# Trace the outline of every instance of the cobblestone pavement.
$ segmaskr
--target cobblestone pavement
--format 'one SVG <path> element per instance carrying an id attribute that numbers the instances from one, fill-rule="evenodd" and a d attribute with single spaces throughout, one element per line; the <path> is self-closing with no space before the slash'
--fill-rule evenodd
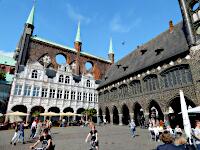
<path id="1" fill-rule="evenodd" d="M 155 149 L 158 144 L 161 144 L 157 142 L 155 142 L 150 140 L 149 136 L 148 131 L 147 129 L 143 129 L 137 128 L 136 136 L 135 138 L 131 138 L 128 126 L 115 126 L 107 125 L 105 126 L 98 126 L 97 129 L 99 133 L 100 149 L 101 150 L 151 150 Z M 68 127 L 64 128 L 53 128 L 52 131 L 52 136 L 56 144 L 56 150 L 88 150 L 89 148 L 89 144 L 85 143 L 85 138 L 89 132 L 89 128 L 75 127 Z M 18 142 L 16 146 L 10 144 L 10 140 L 13 136 L 14 130 L 8 130 L 4 131 L 0 131 L 0 150 L 28 150 L 30 145 L 33 141 L 28 140 L 28 135 L 30 135 L 30 130 L 26 130 L 25 132 L 25 136 L 26 144 L 19 143 Z"/>

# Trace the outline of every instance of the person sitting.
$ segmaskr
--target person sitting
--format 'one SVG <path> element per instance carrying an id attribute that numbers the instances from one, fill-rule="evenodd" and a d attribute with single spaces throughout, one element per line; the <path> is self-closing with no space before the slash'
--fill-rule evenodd
<path id="1" fill-rule="evenodd" d="M 179 126 L 178 124 L 174 130 L 175 136 L 175 137 L 183 135 L 182 134 L 182 130 Z"/>
<path id="2" fill-rule="evenodd" d="M 196 120 L 196 126 L 194 130 L 195 143 L 197 147 L 198 150 L 200 150 L 200 120 Z"/>
<path id="3" fill-rule="evenodd" d="M 55 145 L 53 145 L 52 137 L 50 136 L 48 132 L 49 132 L 47 128 L 46 127 L 43 131 L 43 133 L 40 137 L 39 139 L 34 145 L 30 146 L 30 149 L 34 149 L 41 141 L 42 143 L 42 148 L 45 148 L 45 150 L 54 150 Z"/>

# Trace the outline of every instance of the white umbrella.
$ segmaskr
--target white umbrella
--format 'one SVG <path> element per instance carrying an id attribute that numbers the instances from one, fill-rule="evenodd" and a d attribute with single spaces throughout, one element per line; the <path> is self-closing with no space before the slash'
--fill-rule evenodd
<path id="1" fill-rule="evenodd" d="M 196 106 L 198 107 L 188 109 L 188 113 L 200 113 L 200 106 Z"/>
<path id="2" fill-rule="evenodd" d="M 185 101 L 184 94 L 182 90 L 180 90 L 180 97 L 181 109 L 183 121 L 184 129 L 185 133 L 187 138 L 189 138 L 189 141 L 191 145 L 191 126 L 187 110 L 187 106 Z"/>
<path id="3" fill-rule="evenodd" d="M 27 116 L 29 114 L 17 111 L 16 112 L 12 112 L 4 114 L 7 116 Z"/>

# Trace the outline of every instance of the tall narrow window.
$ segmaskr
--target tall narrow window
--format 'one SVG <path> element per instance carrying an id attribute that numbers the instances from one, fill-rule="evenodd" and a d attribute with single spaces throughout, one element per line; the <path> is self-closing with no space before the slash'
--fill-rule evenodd
<path id="1" fill-rule="evenodd" d="M 87 93 L 84 92 L 83 95 L 83 101 L 86 102 L 87 100 Z"/>
<path id="2" fill-rule="evenodd" d="M 37 79 L 38 77 L 38 71 L 37 70 L 33 70 L 32 72 L 32 76 L 30 76 L 34 79 Z"/>
<path id="3" fill-rule="evenodd" d="M 58 89 L 57 94 L 57 99 L 62 99 L 62 95 L 63 91 L 60 89 Z"/>
<path id="4" fill-rule="evenodd" d="M 50 98 L 55 98 L 55 89 L 50 89 Z"/>
<path id="5" fill-rule="evenodd" d="M 71 99 L 74 100 L 75 100 L 75 99 L 76 95 L 75 97 L 76 93 L 75 91 L 71 91 Z"/>
<path id="6" fill-rule="evenodd" d="M 71 92 L 66 90 L 64 94 L 64 98 L 65 100 L 69 100 L 69 92 Z"/>
<path id="7" fill-rule="evenodd" d="M 65 83 L 69 84 L 70 82 L 70 78 L 71 77 L 67 76 L 65 78 Z"/>
<path id="8" fill-rule="evenodd" d="M 36 86 L 33 88 L 33 97 L 38 97 L 39 96 L 39 92 L 40 88 Z"/>
<path id="9" fill-rule="evenodd" d="M 25 85 L 24 92 L 24 96 L 30 96 L 31 88 L 31 86 L 29 85 Z"/>
<path id="10" fill-rule="evenodd" d="M 154 91 L 158 89 L 159 87 L 157 75 L 149 75 L 145 77 L 143 81 L 144 81 L 144 83 L 145 87 L 144 88 L 146 89 L 143 89 L 147 92 Z"/>
<path id="11" fill-rule="evenodd" d="M 87 80 L 86 85 L 88 87 L 90 87 L 90 80 Z"/>
<path id="12" fill-rule="evenodd" d="M 16 84 L 15 87 L 14 95 L 21 95 L 22 87 L 22 85 Z"/>
<path id="13" fill-rule="evenodd" d="M 91 93 L 89 93 L 89 102 L 92 102 L 93 96 L 93 94 Z"/>
<path id="14" fill-rule="evenodd" d="M 48 88 L 42 88 L 42 95 L 40 96 L 47 98 Z"/>
<path id="15" fill-rule="evenodd" d="M 63 83 L 63 79 L 64 79 L 63 75 L 60 75 L 59 78 L 59 83 Z"/>
<path id="16" fill-rule="evenodd" d="M 82 94 L 83 93 L 79 92 L 77 94 L 77 100 L 80 101 L 82 100 Z"/>

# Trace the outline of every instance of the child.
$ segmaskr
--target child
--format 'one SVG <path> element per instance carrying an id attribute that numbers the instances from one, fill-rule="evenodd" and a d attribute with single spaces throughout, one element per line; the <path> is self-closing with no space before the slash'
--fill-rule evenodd
<path id="1" fill-rule="evenodd" d="M 89 126 L 91 129 L 91 130 L 87 136 L 85 140 L 85 142 L 87 142 L 89 137 L 91 137 L 91 142 L 95 144 L 95 146 L 96 150 L 100 149 L 97 147 L 99 147 L 98 140 L 98 134 L 96 128 L 95 130 L 95 125 L 92 123 L 90 123 Z"/>

